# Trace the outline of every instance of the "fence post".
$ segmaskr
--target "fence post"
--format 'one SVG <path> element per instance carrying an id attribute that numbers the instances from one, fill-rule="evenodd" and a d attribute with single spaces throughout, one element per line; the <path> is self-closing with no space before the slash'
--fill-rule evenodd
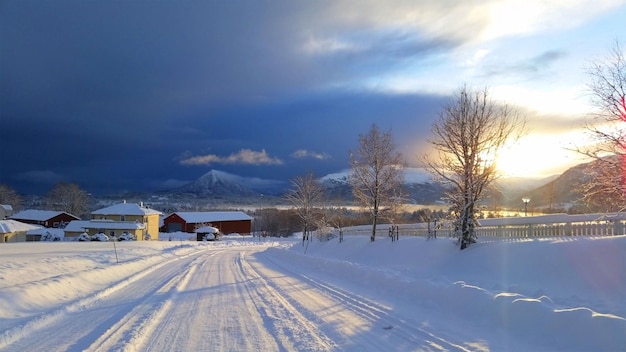
<path id="1" fill-rule="evenodd" d="M 613 235 L 615 236 L 624 234 L 624 227 L 622 222 L 617 220 L 615 220 L 613 224 Z"/>
<path id="2" fill-rule="evenodd" d="M 525 237 L 528 238 L 532 237 L 533 231 L 532 223 L 531 225 L 530 223 L 527 227 L 526 233 Z"/>
<path id="3" fill-rule="evenodd" d="M 572 236 L 572 223 L 569 223 L 569 222 L 565 224 L 564 229 L 564 235 L 567 236 Z"/>

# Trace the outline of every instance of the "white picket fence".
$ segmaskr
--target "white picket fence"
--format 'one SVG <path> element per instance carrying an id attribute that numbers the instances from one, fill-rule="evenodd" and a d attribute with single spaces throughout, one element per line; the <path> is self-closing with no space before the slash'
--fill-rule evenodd
<path id="1" fill-rule="evenodd" d="M 581 214 L 577 215 L 561 214 L 554 214 L 538 216 L 483 219 L 478 220 L 475 230 L 478 237 L 519 238 L 531 238 L 569 236 L 609 236 L 626 234 L 626 213 L 598 213 L 594 214 Z M 454 229 L 452 223 L 439 221 L 439 222 L 394 225 L 390 224 L 381 224 L 377 225 L 376 237 L 390 236 L 392 226 L 396 226 L 400 236 L 419 236 L 454 237 Z M 343 235 L 371 235 L 371 224 L 351 227 L 343 228 Z"/>

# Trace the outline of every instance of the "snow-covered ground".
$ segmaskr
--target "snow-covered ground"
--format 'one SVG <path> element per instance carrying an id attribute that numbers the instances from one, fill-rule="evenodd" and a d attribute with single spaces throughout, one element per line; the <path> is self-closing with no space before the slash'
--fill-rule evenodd
<path id="1" fill-rule="evenodd" d="M 312 242 L 306 246 L 295 240 L 257 239 L 235 236 L 217 242 L 163 241 L 114 243 L 74 242 L 8 243 L 0 245 L 0 351 L 405 351 L 626 351 L 626 237 L 541 239 L 512 241 L 484 240 L 460 252 L 454 241 L 447 238 L 430 239 L 401 237 L 397 243 L 383 237 L 371 244 L 367 236 L 348 236 L 344 242 Z"/>

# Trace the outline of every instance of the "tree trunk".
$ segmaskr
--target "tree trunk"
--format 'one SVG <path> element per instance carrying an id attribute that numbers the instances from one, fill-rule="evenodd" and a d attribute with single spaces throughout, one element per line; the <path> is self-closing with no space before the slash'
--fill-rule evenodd
<path id="1" fill-rule="evenodd" d="M 371 242 L 373 242 L 375 241 L 376 229 L 377 225 L 378 213 L 377 209 L 374 210 L 373 222 L 372 227 Z"/>
<path id="2" fill-rule="evenodd" d="M 471 244 L 473 235 L 473 203 L 470 201 L 467 202 L 469 203 L 465 205 L 462 216 L 461 231 L 462 234 L 461 239 L 461 244 L 460 249 L 462 250 L 466 248 Z"/>

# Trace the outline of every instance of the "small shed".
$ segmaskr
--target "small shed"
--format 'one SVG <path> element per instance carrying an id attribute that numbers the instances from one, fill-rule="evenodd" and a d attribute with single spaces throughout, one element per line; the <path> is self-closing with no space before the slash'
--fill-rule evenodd
<path id="1" fill-rule="evenodd" d="M 204 226 L 197 229 L 196 230 L 197 237 L 197 241 L 214 241 L 218 240 L 220 233 L 219 229 L 215 227 L 209 226 Z"/>

